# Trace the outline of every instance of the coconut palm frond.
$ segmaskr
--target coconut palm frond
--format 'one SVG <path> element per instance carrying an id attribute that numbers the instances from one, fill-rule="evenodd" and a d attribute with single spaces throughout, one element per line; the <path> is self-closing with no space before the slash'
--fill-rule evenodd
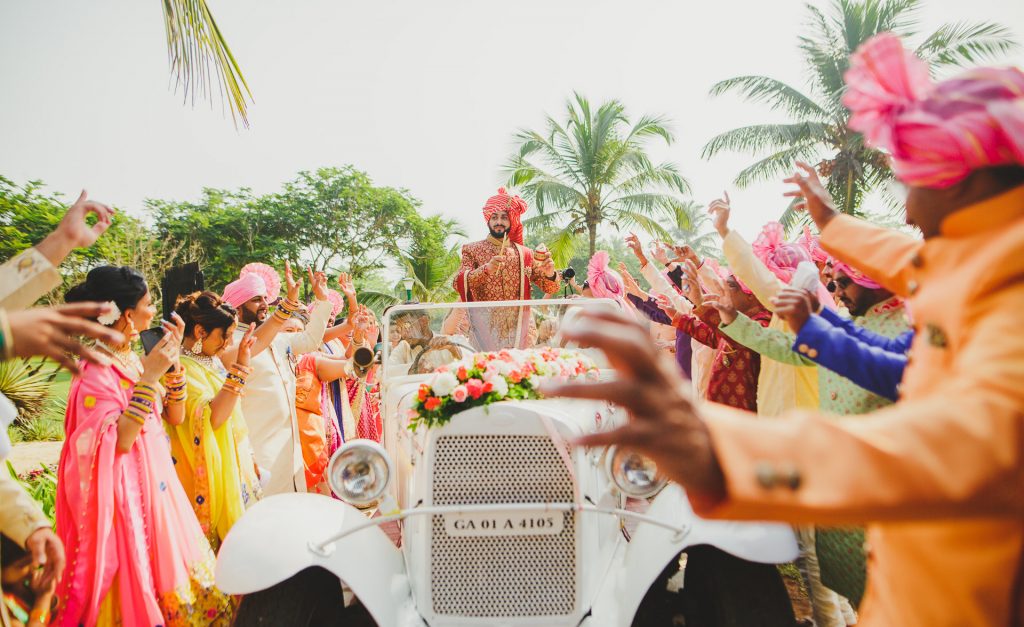
<path id="1" fill-rule="evenodd" d="M 215 85 L 227 103 L 234 121 L 248 128 L 247 101 L 252 101 L 252 95 L 240 67 L 233 55 L 205 0 L 163 0 L 163 9 L 171 72 L 175 78 L 176 86 L 182 88 L 186 100 L 190 99 L 194 106 L 197 97 L 213 99 Z"/>

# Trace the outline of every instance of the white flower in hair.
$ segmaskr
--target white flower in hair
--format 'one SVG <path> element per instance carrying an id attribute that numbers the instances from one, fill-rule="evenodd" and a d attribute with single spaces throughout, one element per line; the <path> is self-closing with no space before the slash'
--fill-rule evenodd
<path id="1" fill-rule="evenodd" d="M 103 315 L 99 316 L 97 320 L 99 324 L 106 326 L 110 326 L 119 320 L 122 314 L 119 308 L 114 301 L 109 301 L 105 304 L 110 307 L 110 311 Z"/>

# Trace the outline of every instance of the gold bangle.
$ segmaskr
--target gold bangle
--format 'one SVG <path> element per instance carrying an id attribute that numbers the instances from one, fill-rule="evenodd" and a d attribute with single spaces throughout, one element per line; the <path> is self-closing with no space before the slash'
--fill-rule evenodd
<path id="1" fill-rule="evenodd" d="M 141 417 L 132 411 L 127 409 L 121 414 L 141 426 L 145 424 L 145 418 Z"/>

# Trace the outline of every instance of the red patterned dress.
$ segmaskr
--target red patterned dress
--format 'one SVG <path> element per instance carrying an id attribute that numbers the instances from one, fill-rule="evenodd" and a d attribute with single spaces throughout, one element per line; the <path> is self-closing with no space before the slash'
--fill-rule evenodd
<path id="1" fill-rule="evenodd" d="M 454 284 L 463 302 L 514 300 L 530 299 L 530 283 L 534 284 L 545 293 L 553 295 L 561 286 L 558 276 L 547 277 L 533 264 L 533 250 L 510 242 L 503 247 L 501 240 L 490 237 L 484 240 L 464 245 L 462 249 L 462 263 Z M 471 328 L 476 347 L 482 350 L 531 346 L 536 331 L 532 324 L 529 307 L 508 307 L 485 310 L 470 310 Z M 485 266 L 498 253 L 502 254 L 503 264 L 498 270 L 492 271 Z"/>
<path id="2" fill-rule="evenodd" d="M 704 306 L 695 310 L 696 315 L 688 314 L 677 315 L 673 322 L 673 326 L 715 350 L 708 387 L 707 400 L 754 412 L 757 412 L 757 386 L 760 369 L 760 355 L 732 339 L 719 330 L 720 316 L 715 308 Z M 772 314 L 761 306 L 747 315 L 763 327 L 768 327 Z"/>

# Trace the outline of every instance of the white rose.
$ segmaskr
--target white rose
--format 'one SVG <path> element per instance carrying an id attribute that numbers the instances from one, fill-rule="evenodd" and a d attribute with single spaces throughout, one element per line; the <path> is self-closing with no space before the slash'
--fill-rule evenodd
<path id="1" fill-rule="evenodd" d="M 500 375 L 506 376 L 510 375 L 515 368 L 515 364 L 508 362 L 504 361 L 500 361 L 496 363 L 497 370 Z"/>
<path id="2" fill-rule="evenodd" d="M 507 381 L 501 376 L 496 376 L 486 381 L 492 385 L 492 391 L 503 397 L 508 394 L 509 389 Z"/>
<path id="3" fill-rule="evenodd" d="M 541 381 L 541 377 L 531 374 L 527 379 L 531 386 L 535 389 L 540 385 Z"/>
<path id="4" fill-rule="evenodd" d="M 438 373 L 430 384 L 435 396 L 448 396 L 459 383 L 458 379 L 451 371 Z"/>

